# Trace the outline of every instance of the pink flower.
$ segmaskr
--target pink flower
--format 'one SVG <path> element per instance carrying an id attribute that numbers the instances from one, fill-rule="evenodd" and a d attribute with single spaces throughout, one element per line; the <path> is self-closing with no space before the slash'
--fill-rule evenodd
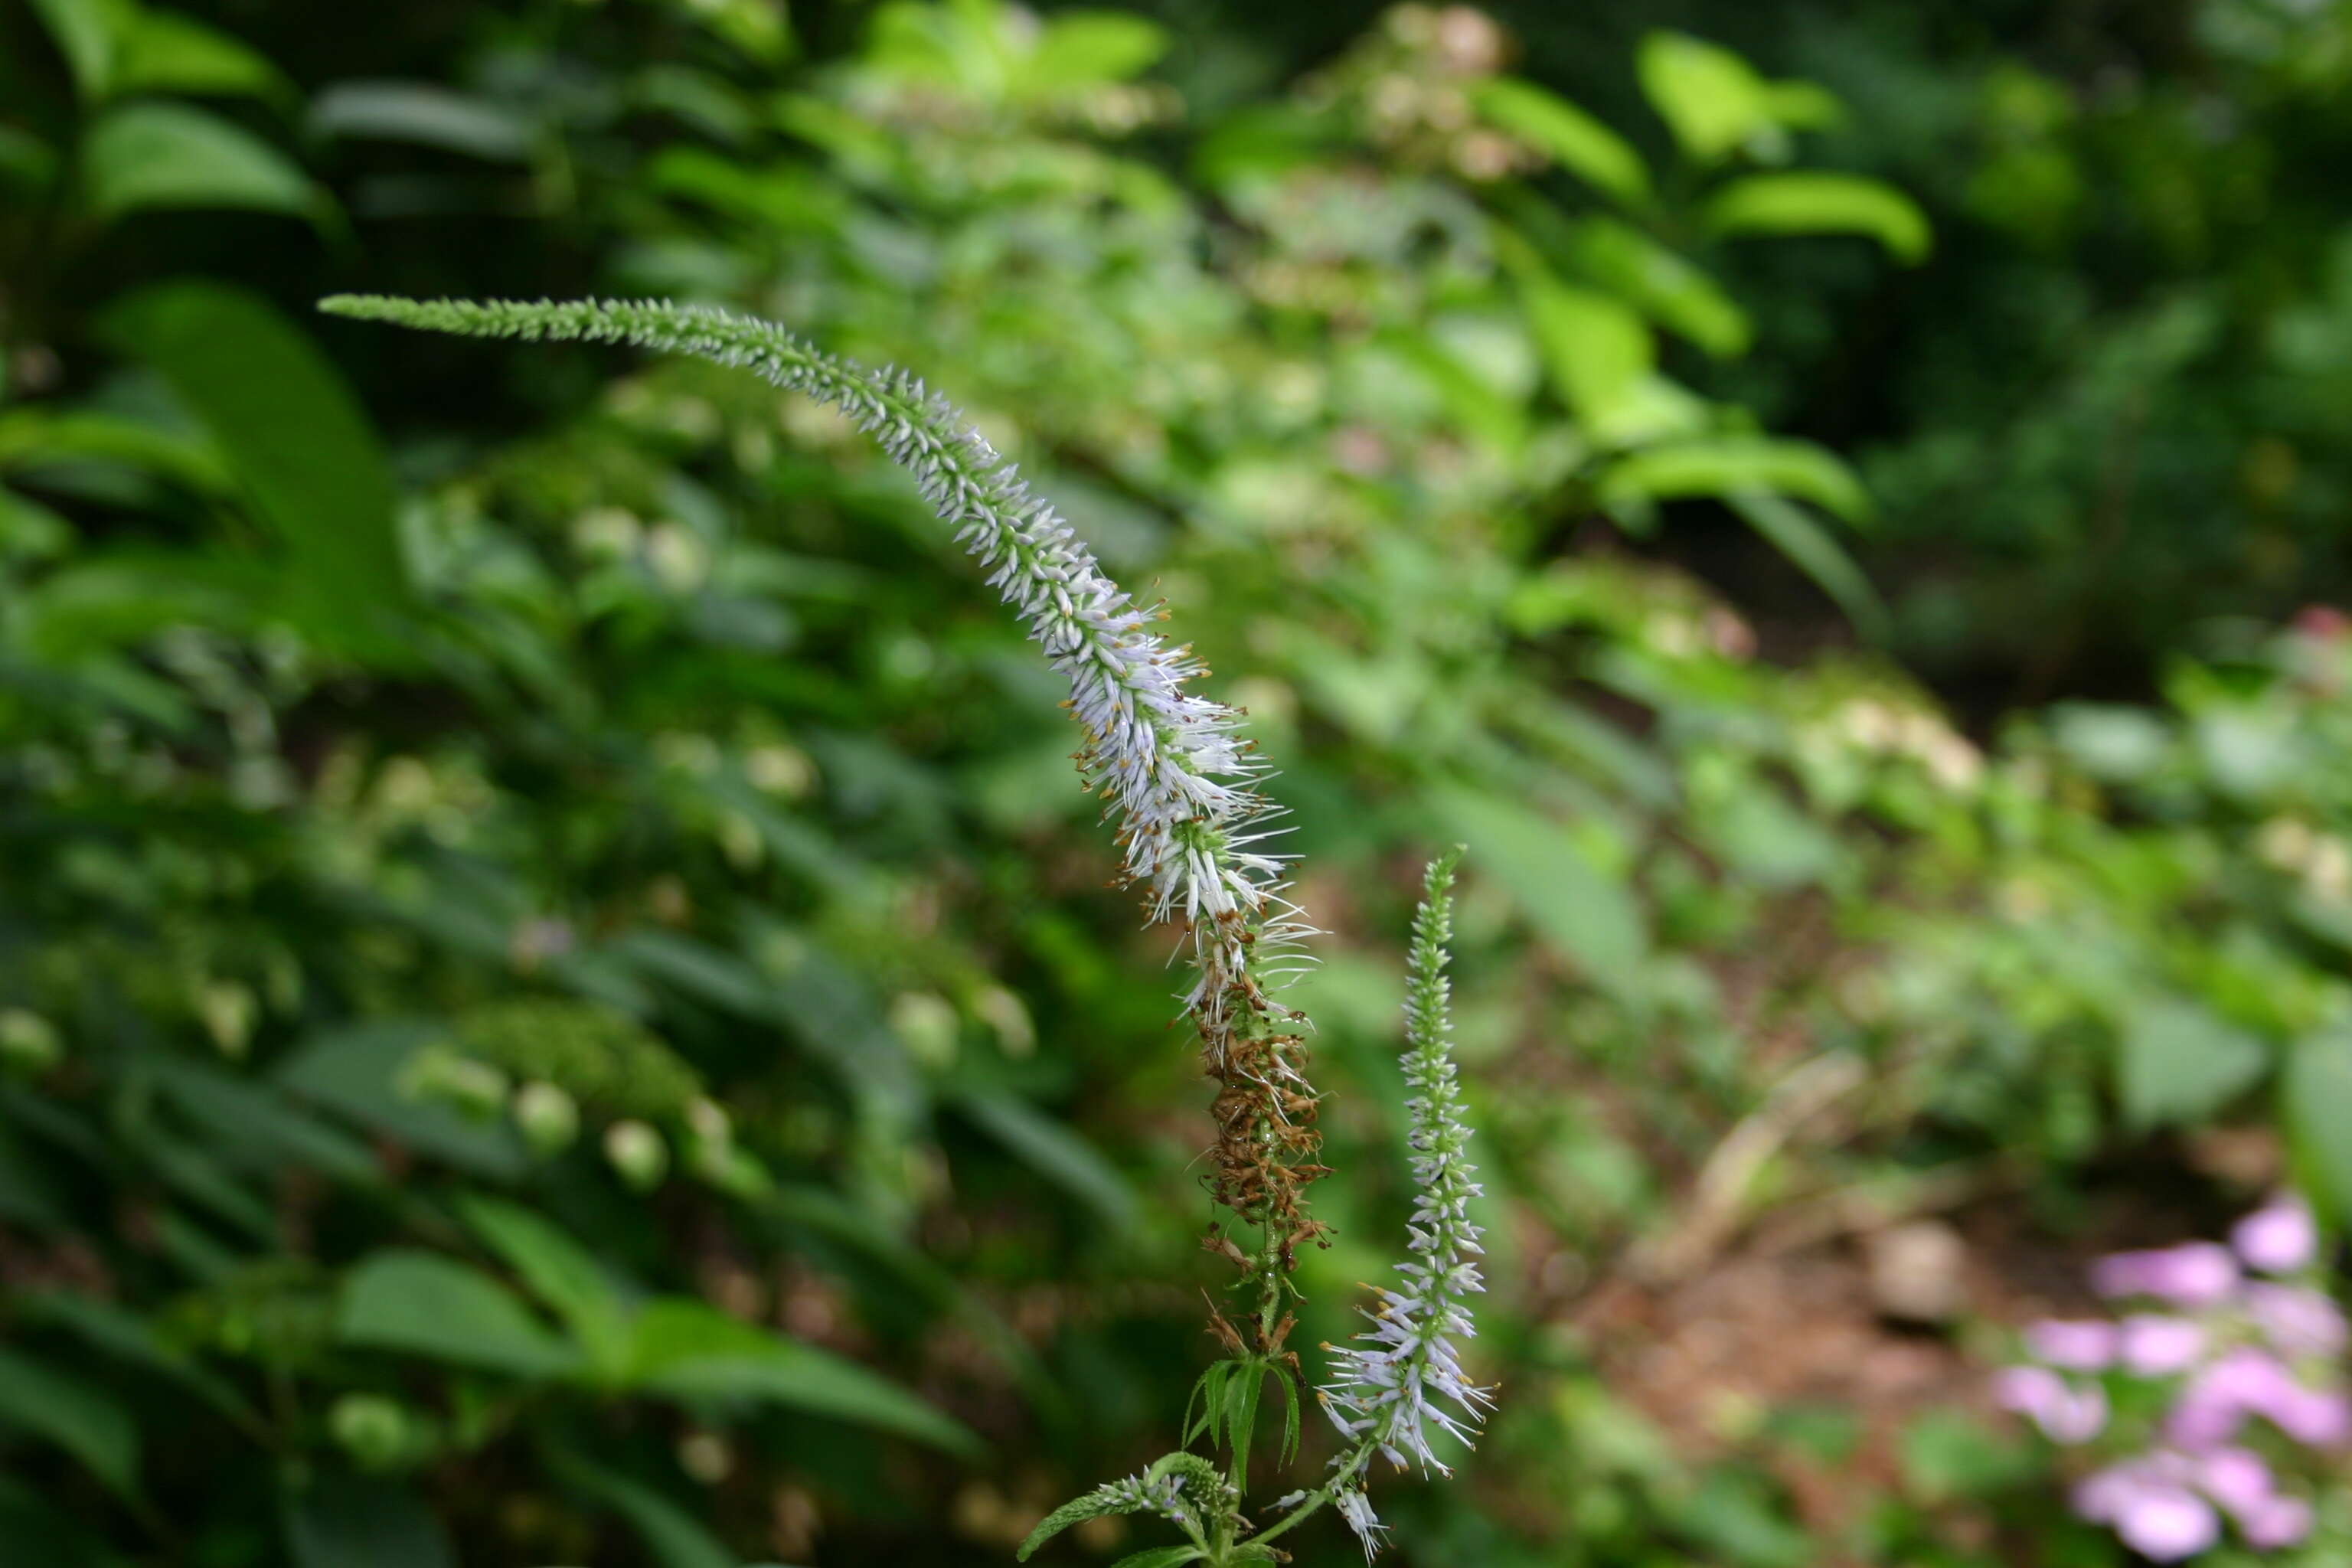
<path id="1" fill-rule="evenodd" d="M 2292 1385 L 2275 1394 L 2270 1404 L 2261 1409 L 2284 1434 L 2300 1443 L 2312 1447 L 2335 1447 L 2352 1436 L 2352 1405 L 2343 1394 Z"/>
<path id="2" fill-rule="evenodd" d="M 2117 1536 L 2128 1546 L 2154 1563 L 2170 1563 L 2185 1560 L 2216 1545 L 2221 1534 L 2220 1519 L 2210 1504 L 2182 1488 L 2161 1485 L 2147 1485 L 2136 1488 L 2118 1508 L 2113 1523 Z"/>
<path id="3" fill-rule="evenodd" d="M 2098 1259 L 2092 1267 L 2092 1283 L 2100 1293 L 2111 1296 L 2145 1295 L 2189 1307 L 2214 1305 L 2228 1298 L 2236 1289 L 2240 1276 L 2236 1258 L 2219 1243 L 2193 1242 L 2168 1248 L 2119 1253 Z"/>
<path id="4" fill-rule="evenodd" d="M 2308 1287 L 2258 1281 L 2248 1284 L 2244 1292 L 2246 1307 L 2256 1325 L 2277 1350 L 2289 1356 L 2332 1356 L 2341 1352 L 2347 1342 L 2347 1324 L 2341 1312 L 2327 1294 Z"/>
<path id="5" fill-rule="evenodd" d="M 2109 1366 L 2116 1359 L 2118 1339 L 2116 1326 L 2103 1321 L 2065 1321 L 2050 1320 L 2031 1324 L 2023 1332 L 2028 1352 L 2047 1364 L 2077 1371 L 2098 1371 Z"/>
<path id="6" fill-rule="evenodd" d="M 2108 1413 L 2105 1392 L 2095 1384 L 2077 1389 L 2050 1369 L 2035 1366 L 2004 1368 L 1994 1378 L 1994 1398 L 2002 1407 L 2028 1416 L 2052 1441 L 2063 1444 L 2077 1444 L 2088 1441 L 2105 1428 Z"/>
<path id="7" fill-rule="evenodd" d="M 2268 1273 L 2289 1273 L 2306 1268 L 2317 1255 L 2317 1232 L 2309 1208 L 2294 1194 L 2281 1194 L 2266 1206 L 2242 1218 L 2231 1232 L 2231 1244 L 2248 1267 Z"/>
<path id="8" fill-rule="evenodd" d="M 2285 1367 L 2273 1357 L 2249 1347 L 2238 1347 L 2197 1373 L 2186 1384 L 2167 1422 L 2167 1434 L 2173 1442 L 2190 1449 L 2210 1448 L 2232 1437 L 2247 1413 L 2269 1413 L 2291 1395 L 2296 1385 Z"/>
<path id="9" fill-rule="evenodd" d="M 2143 1313 L 2127 1316 L 2120 1325 L 2119 1346 L 2122 1362 L 2136 1374 L 2151 1377 L 2165 1376 L 2185 1370 L 2203 1354 L 2207 1344 L 2206 1330 L 2200 1324 L 2189 1320 L 2159 1314 Z"/>
<path id="10" fill-rule="evenodd" d="M 2259 1457 L 2243 1447 L 2222 1447 L 2202 1456 L 2196 1463 L 2197 1484 L 2215 1502 L 2233 1516 L 2242 1519 L 2273 1500 L 2275 1495 L 2273 1474 Z"/>
<path id="11" fill-rule="evenodd" d="M 2282 1496 L 2271 1498 L 2256 1510 L 2239 1517 L 2239 1526 L 2247 1544 L 2261 1552 L 2297 1544 L 2310 1533 L 2314 1521 L 2312 1506 L 2302 1499 Z"/>

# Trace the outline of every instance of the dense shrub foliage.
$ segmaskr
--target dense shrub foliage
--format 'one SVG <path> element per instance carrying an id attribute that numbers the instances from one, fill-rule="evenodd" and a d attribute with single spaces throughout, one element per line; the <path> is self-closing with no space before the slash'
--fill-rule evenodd
<path id="1" fill-rule="evenodd" d="M 2063 1313 L 2076 1271 L 1979 1247 L 1972 1309 L 1894 1244 L 2027 1235 L 2087 1252 L 2189 1238 L 2291 1181 L 2330 1226 L 2351 1202 L 2352 639 L 2324 599 L 2340 579 L 2340 244 L 2309 174 L 2340 137 L 2343 24 L 2326 8 L 2201 0 L 2179 36 L 2072 40 L 2034 9 L 1688 7 L 1611 36 L 1410 5 L 1304 42 L 1298 17 L 1019 10 L 985 0 L 785 12 L 761 0 L 406 8 L 355 38 L 296 5 L 32 0 L 0 13 L 0 1557 L 70 1564 L 488 1565 L 1004 1560 L 1056 1501 L 1161 1453 L 1205 1356 L 1210 1105 L 1163 934 L 1139 931 L 1046 671 L 912 484 L 835 413 L 723 367 L 581 346 L 519 352 L 315 319 L 320 293 L 662 296 L 756 311 L 839 353 L 918 367 L 1053 498 L 1116 576 L 1156 599 L 1280 774 L 1319 965 L 1292 990 L 1328 1109 L 1295 1346 L 1346 1342 L 1413 1207 L 1395 1026 L 1418 872 L 1430 847 L 1466 841 L 1454 1002 L 1490 1286 L 1468 1373 L 1504 1391 L 1478 1459 L 1450 1487 L 1382 1483 L 1405 1561 L 1610 1565 L 2124 1562 L 1987 1391 L 2008 1317 Z M 1700 1416 L 1656 1397 L 1667 1308 L 1745 1258 L 1853 1252 L 1912 1352 L 1972 1365 L 1942 1407 L 1762 1406 L 1734 1368 Z M 1106 1517 L 1040 1552 L 1108 1563 L 1145 1539 Z M 1305 1563 L 1358 1553 L 1322 1515 L 1285 1539 Z"/>

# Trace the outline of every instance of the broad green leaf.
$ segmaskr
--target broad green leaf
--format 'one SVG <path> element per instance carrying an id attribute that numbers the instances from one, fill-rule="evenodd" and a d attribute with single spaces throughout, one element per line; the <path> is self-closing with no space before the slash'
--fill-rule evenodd
<path id="1" fill-rule="evenodd" d="M 208 1129 L 211 1137 L 224 1145 L 263 1153 L 360 1185 L 374 1185 L 383 1178 L 381 1164 L 368 1146 L 288 1102 L 278 1089 L 194 1061 L 163 1058 L 147 1068 L 184 1113 Z"/>
<path id="2" fill-rule="evenodd" d="M 1750 174 L 1722 186 L 1708 199 L 1705 219 L 1716 233 L 1726 235 L 1856 234 L 1877 239 L 1896 260 L 1914 265 L 1925 258 L 1931 247 L 1931 230 L 1926 215 L 1907 195 L 1881 181 L 1859 175 L 1816 171 Z"/>
<path id="3" fill-rule="evenodd" d="M 2261 1039 L 2229 1024 L 2198 1004 L 2178 1000 L 2151 1001 L 2121 1024 L 2117 1068 L 2119 1104 L 2126 1125 L 2140 1131 L 2207 1117 L 2254 1085 L 2270 1065 L 2270 1052 Z"/>
<path id="4" fill-rule="evenodd" d="M 404 599 L 405 574 L 394 531 L 394 481 L 372 426 L 349 388 L 312 342 L 259 297 L 216 284 L 191 281 L 149 287 L 110 309 L 101 325 L 114 346 L 153 365 L 209 430 L 263 518 L 289 548 L 289 603 L 319 642 L 339 649 L 393 658 L 400 646 L 385 629 L 385 613 Z"/>
<path id="5" fill-rule="evenodd" d="M 1145 17 L 1109 11 L 1070 11 L 1055 14 L 1045 23 L 1025 68 L 1031 86 L 1051 90 L 1129 79 L 1149 68 L 1165 54 L 1171 41 L 1165 29 Z"/>
<path id="6" fill-rule="evenodd" d="M 1433 790 L 1428 801 L 1449 837 L 1467 842 L 1479 865 L 1488 867 L 1545 935 L 1578 963 L 1591 981 L 1604 990 L 1622 994 L 1631 989 L 1648 948 L 1648 933 L 1641 910 L 1623 883 L 1597 866 L 1561 825 L 1514 801 L 1464 785 L 1444 784 Z"/>
<path id="7" fill-rule="evenodd" d="M 521 1278 L 528 1288 L 565 1322 L 600 1375 L 616 1379 L 625 1373 L 631 1353 L 628 1307 L 605 1269 L 592 1254 L 542 1215 L 515 1204 L 470 1194 L 459 1200 L 459 1209 L 469 1226 Z"/>
<path id="8" fill-rule="evenodd" d="M 666 1298 L 648 1303 L 636 1319 L 628 1381 L 645 1391 L 691 1400 L 747 1400 L 778 1404 L 906 1436 L 959 1454 L 973 1452 L 977 1441 L 967 1429 L 918 1397 L 862 1366 L 823 1350 L 783 1338 L 691 1299 Z"/>
<path id="9" fill-rule="evenodd" d="M 1476 84 L 1473 101 L 1486 119 L 1540 151 L 1596 188 L 1629 205 L 1645 204 L 1653 194 L 1648 168 L 1633 147 L 1588 111 L 1536 83 L 1514 78 L 1495 78 Z"/>
<path id="10" fill-rule="evenodd" d="M 110 86 L 121 37 L 133 17 L 131 7 L 125 0 L 32 0 L 32 9 L 40 16 L 71 70 L 78 95 L 85 104 L 94 103 L 104 96 Z"/>
<path id="11" fill-rule="evenodd" d="M 1779 493 L 1812 502 L 1853 523 L 1870 515 L 1869 497 L 1851 469 L 1830 451 L 1808 442 L 1759 437 L 1723 437 L 1692 439 L 1646 448 L 1617 459 L 1601 478 L 1596 489 L 1607 506 L 1631 500 L 1729 497 L 1758 491 Z"/>
<path id="12" fill-rule="evenodd" d="M 288 81 L 268 60 L 236 37 L 173 10 L 153 7 L 142 9 L 124 33 L 114 64 L 111 90 L 118 94 L 145 91 L 277 98 L 290 90 Z"/>
<path id="13" fill-rule="evenodd" d="M 205 110 L 183 104 L 137 100 L 107 109 L 87 133 L 80 149 L 81 201 L 93 217 L 107 221 L 136 210 L 175 208 L 237 208 L 280 213 L 320 221 L 329 214 L 328 198 L 288 156 L 236 124 Z"/>
<path id="14" fill-rule="evenodd" d="M 1679 32 L 1659 31 L 1644 37 L 1636 59 L 1639 84 L 1685 153 L 1703 164 L 1714 164 L 1739 151 L 1770 162 L 1783 159 L 1789 152 L 1789 132 L 1835 123 L 1843 114 L 1837 99 L 1817 85 L 1801 81 L 1768 81 L 1733 51 Z"/>
<path id="15" fill-rule="evenodd" d="M 387 80 L 338 82 L 315 95 L 306 122 L 312 135 L 395 142 L 435 147 L 488 161 L 523 162 L 530 156 L 533 136 L 531 122 L 509 108 L 431 83 Z"/>
<path id="16" fill-rule="evenodd" d="M 1827 530 L 1793 502 L 1767 491 L 1737 492 L 1726 498 L 1727 504 L 1820 587 L 1840 607 L 1864 638 L 1876 643 L 1885 640 L 1889 624 L 1885 605 L 1858 563 Z"/>
<path id="17" fill-rule="evenodd" d="M 138 1490 L 139 1432 L 131 1415 L 110 1396 L 70 1376 L 7 1350 L 0 1348 L 0 1419 L 66 1450 L 120 1495 L 131 1496 Z"/>
<path id="18" fill-rule="evenodd" d="M 1664 328 L 1683 336 L 1711 355 L 1727 359 L 1746 353 L 1753 335 L 1747 313 L 1703 269 L 1633 226 L 1612 218 L 1592 217 L 1577 224 L 1567 257 L 1577 271 L 1627 302 Z"/>
<path id="19" fill-rule="evenodd" d="M 438 1254 L 395 1248 L 372 1255 L 353 1269 L 344 1285 L 337 1331 L 345 1342 L 532 1379 L 568 1377 L 582 1370 L 581 1352 L 541 1324 L 504 1286 L 473 1268 Z"/>
<path id="20" fill-rule="evenodd" d="M 2352 1028 L 2338 1026 L 2311 1035 L 2297 1043 L 2288 1059 L 2282 1086 L 2282 1115 L 2303 1184 L 2338 1226 L 2352 1221 L 2352 1139 L 2345 1131 L 2352 1123 Z"/>
<path id="21" fill-rule="evenodd" d="M 476 1175 L 495 1180 L 514 1180 L 530 1168 L 528 1156 L 509 1123 L 472 1121 L 449 1106 L 404 1098 L 395 1087 L 400 1071 L 416 1051 L 439 1036 L 434 1026 L 384 1021 L 337 1029 L 309 1039 L 276 1068 L 272 1077 L 289 1091 L 435 1160 Z"/>
<path id="22" fill-rule="evenodd" d="M 1520 277 L 1520 295 L 1546 366 L 1563 400 L 1583 423 L 1604 429 L 1626 409 L 1639 384 L 1655 369 L 1655 344 L 1649 329 L 1623 301 L 1594 290 L 1562 283 L 1548 275 L 1529 273 Z"/>
<path id="23" fill-rule="evenodd" d="M 457 1558 L 445 1530 L 430 1510 L 410 1489 L 385 1479 L 331 1475 L 321 1477 L 287 1500 L 284 1515 L 287 1549 L 292 1568 L 456 1568 Z"/>
<path id="24" fill-rule="evenodd" d="M 1685 153 L 1703 163 L 1714 163 L 1742 147 L 1759 130 L 1770 125 L 1767 83 L 1743 58 L 1727 49 L 1681 33 L 1658 30 L 1643 37 L 1637 56 L 1637 75 L 1642 89 Z"/>
<path id="25" fill-rule="evenodd" d="M 550 1469 L 563 1485 L 620 1515 L 645 1544 L 651 1562 L 660 1568 L 738 1568 L 738 1558 L 681 1507 L 643 1482 L 572 1453 L 559 1452 L 550 1456 Z"/>
<path id="26" fill-rule="evenodd" d="M 958 1103 L 964 1113 L 1026 1163 L 1095 1210 L 1112 1236 L 1129 1234 L 1136 1223 L 1140 1203 L 1123 1173 L 1089 1142 L 1066 1124 L 1045 1114 L 1016 1095 L 1003 1090 L 975 1089 L 960 1097 Z"/>

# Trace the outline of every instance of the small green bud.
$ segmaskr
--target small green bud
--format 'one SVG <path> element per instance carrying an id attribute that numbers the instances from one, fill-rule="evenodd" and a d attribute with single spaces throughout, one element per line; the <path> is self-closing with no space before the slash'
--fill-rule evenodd
<path id="1" fill-rule="evenodd" d="M 532 1151 L 542 1158 L 552 1156 L 569 1146 L 577 1138 L 581 1123 L 578 1106 L 572 1096 L 559 1085 L 541 1079 L 520 1085 L 513 1096 L 511 1110 L 517 1127 Z"/>
<path id="2" fill-rule="evenodd" d="M 408 1454 L 415 1433 L 409 1413 L 399 1402 L 381 1394 L 352 1393 L 339 1397 L 330 1411 L 329 1428 L 336 1443 L 363 1469 L 380 1470 L 396 1467 Z"/>
<path id="3" fill-rule="evenodd" d="M 441 1102 L 481 1120 L 495 1116 L 504 1108 L 509 1093 L 509 1077 L 494 1066 L 460 1055 L 444 1044 L 428 1047 L 409 1058 L 395 1080 L 395 1090 L 404 1098 Z"/>
<path id="4" fill-rule="evenodd" d="M 32 1076 L 48 1070 L 63 1058 L 63 1044 L 57 1029 L 44 1017 L 25 1008 L 0 1009 L 0 1063 L 11 1069 Z"/>
<path id="5" fill-rule="evenodd" d="M 668 1150 L 657 1131 L 641 1121 L 625 1120 L 613 1122 L 604 1133 L 604 1147 L 607 1159 L 627 1184 L 640 1192 L 649 1191 L 662 1183 L 668 1166 Z"/>

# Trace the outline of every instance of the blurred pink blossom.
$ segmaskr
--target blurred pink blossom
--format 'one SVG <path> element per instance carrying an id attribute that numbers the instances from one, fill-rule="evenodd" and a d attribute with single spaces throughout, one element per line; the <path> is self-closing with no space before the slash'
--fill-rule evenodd
<path id="1" fill-rule="evenodd" d="M 2105 1428 L 2108 1413 L 2105 1393 L 2095 1384 L 2077 1388 L 2046 1367 L 2019 1366 L 2005 1369 L 1994 1377 L 1994 1400 L 2003 1407 L 2029 1417 L 2052 1441 L 2068 1445 L 2087 1442 Z"/>
<path id="2" fill-rule="evenodd" d="M 2267 1205 L 2242 1218 L 2231 1231 L 2231 1245 L 2248 1267 L 2267 1273 L 2291 1273 L 2307 1267 L 2317 1255 L 2317 1231 L 2312 1214 L 2299 1197 L 2283 1194 Z"/>
<path id="3" fill-rule="evenodd" d="M 2289 1356 L 2334 1356 L 2343 1350 L 2347 1342 L 2347 1325 L 2342 1312 L 2326 1293 L 2309 1287 L 2258 1281 L 2248 1284 L 2243 1294 L 2246 1309 L 2259 1329 L 2277 1350 Z"/>
<path id="4" fill-rule="evenodd" d="M 2168 1248 L 2117 1253 L 2100 1258 L 2091 1268 L 2093 1288 L 2106 1296 L 2147 1295 L 2187 1307 L 2211 1306 L 2228 1298 L 2238 1287 L 2240 1273 L 2235 1257 L 2217 1242 L 2192 1242 Z"/>
<path id="5" fill-rule="evenodd" d="M 2204 1354 L 2209 1337 L 2203 1326 L 2190 1320 L 2158 1314 L 2143 1313 L 2127 1316 L 2120 1325 L 2118 1337 L 2121 1360 L 2129 1370 L 2141 1376 L 2162 1376 L 2184 1371 Z"/>
<path id="6" fill-rule="evenodd" d="M 2023 1332 L 2028 1352 L 2047 1364 L 2079 1371 L 2098 1371 L 2111 1365 L 2116 1358 L 2119 1334 L 2116 1324 L 2101 1320 L 2079 1321 L 2047 1320 L 2032 1324 Z"/>

